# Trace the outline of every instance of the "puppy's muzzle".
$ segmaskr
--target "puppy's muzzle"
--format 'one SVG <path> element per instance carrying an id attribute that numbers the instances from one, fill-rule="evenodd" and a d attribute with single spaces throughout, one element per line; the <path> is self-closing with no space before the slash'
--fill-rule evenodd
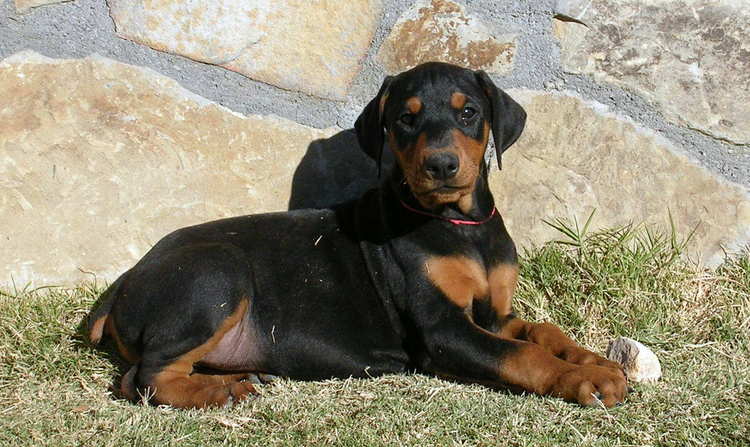
<path id="1" fill-rule="evenodd" d="M 426 174 L 434 180 L 443 181 L 449 180 L 455 177 L 459 170 L 460 166 L 458 157 L 454 154 L 450 152 L 443 151 L 429 156 L 424 163 L 424 170 Z"/>

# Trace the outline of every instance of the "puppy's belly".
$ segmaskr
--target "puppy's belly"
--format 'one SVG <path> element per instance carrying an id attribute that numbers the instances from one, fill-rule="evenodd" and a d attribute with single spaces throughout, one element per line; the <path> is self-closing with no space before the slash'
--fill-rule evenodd
<path id="1" fill-rule="evenodd" d="M 199 365 L 214 369 L 228 371 L 258 371 L 261 367 L 260 350 L 258 346 L 258 339 L 250 321 L 249 314 L 249 310 L 242 319 L 222 337 L 218 344 L 199 361 Z"/>

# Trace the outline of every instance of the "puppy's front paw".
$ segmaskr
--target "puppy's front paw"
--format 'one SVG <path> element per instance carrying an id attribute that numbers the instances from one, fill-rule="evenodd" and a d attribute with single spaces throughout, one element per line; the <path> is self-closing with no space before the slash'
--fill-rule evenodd
<path id="1" fill-rule="evenodd" d="M 607 408 L 623 402 L 628 392 L 627 382 L 621 370 L 592 364 L 584 364 L 560 375 L 552 388 L 551 393 L 568 401 L 575 402 L 585 406 L 597 406 L 600 402 Z"/>
<path id="2" fill-rule="evenodd" d="M 564 349 L 559 357 L 568 362 L 578 365 L 596 365 L 617 370 L 622 372 L 622 367 L 619 363 L 611 361 L 593 352 L 578 346 L 571 346 Z"/>

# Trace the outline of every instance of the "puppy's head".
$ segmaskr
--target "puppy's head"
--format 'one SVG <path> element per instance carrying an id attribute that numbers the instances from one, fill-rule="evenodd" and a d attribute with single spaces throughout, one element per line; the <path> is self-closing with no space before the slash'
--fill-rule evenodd
<path id="1" fill-rule="evenodd" d="M 497 161 L 501 168 L 501 154 L 516 141 L 524 127 L 526 115 L 523 109 L 504 92 L 496 87 L 487 74 L 481 71 L 473 71 L 452 65 L 433 62 L 424 64 L 396 76 L 386 78 L 377 95 L 366 107 L 355 123 L 355 127 L 361 148 L 380 164 L 383 144 L 386 140 L 412 192 L 423 207 L 433 209 L 445 204 L 458 202 L 473 192 L 489 137 L 492 132 L 497 154 Z"/>

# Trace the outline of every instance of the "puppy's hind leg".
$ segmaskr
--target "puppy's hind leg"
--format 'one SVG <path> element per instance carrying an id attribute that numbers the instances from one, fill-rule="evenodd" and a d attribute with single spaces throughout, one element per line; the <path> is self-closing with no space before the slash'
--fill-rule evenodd
<path id="1" fill-rule="evenodd" d="M 194 366 L 198 362 L 217 345 L 223 336 L 243 318 L 248 307 L 248 299 L 243 299 L 232 314 L 224 320 L 211 337 L 203 343 L 178 356 L 167 358 L 158 350 L 145 351 L 135 376 L 138 391 L 141 395 L 152 396 L 151 401 L 157 404 L 164 404 L 179 408 L 223 407 L 242 400 L 257 392 L 250 382 L 241 381 L 247 374 L 217 375 L 193 374 Z"/>

